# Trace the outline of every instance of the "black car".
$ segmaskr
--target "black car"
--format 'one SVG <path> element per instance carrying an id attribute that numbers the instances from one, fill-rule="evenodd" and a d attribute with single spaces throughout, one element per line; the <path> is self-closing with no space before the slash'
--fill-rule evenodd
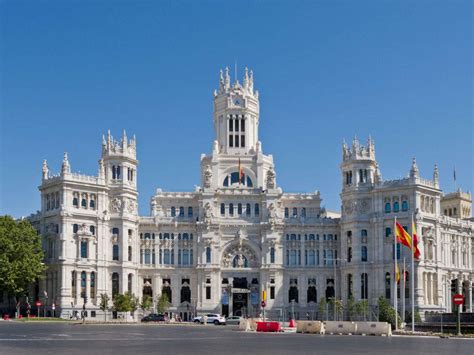
<path id="1" fill-rule="evenodd" d="M 161 314 L 151 314 L 147 316 L 146 316 L 141 319 L 141 322 L 163 322 L 167 320 L 167 318 L 165 315 Z"/>

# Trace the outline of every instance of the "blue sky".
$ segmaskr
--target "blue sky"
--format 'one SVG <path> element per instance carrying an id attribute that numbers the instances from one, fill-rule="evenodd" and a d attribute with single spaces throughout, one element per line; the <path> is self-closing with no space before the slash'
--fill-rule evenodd
<path id="1" fill-rule="evenodd" d="M 422 176 L 431 178 L 434 164 L 438 162 L 442 190 L 453 190 L 453 167 L 456 166 L 457 182 L 464 190 L 473 188 L 473 148 L 472 3 L 468 1 L 146 1 L 104 1 L 2 1 L 0 5 L 1 39 L 1 133 L 0 214 L 27 215 L 39 209 L 39 192 L 42 160 L 46 158 L 53 172 L 59 171 L 63 152 L 68 151 L 73 171 L 96 175 L 102 136 L 109 128 L 115 136 L 124 128 L 138 139 L 140 214 L 149 215 L 149 199 L 157 187 L 173 191 L 190 191 L 199 181 L 199 154 L 210 152 L 214 137 L 212 121 L 212 92 L 217 87 L 219 69 L 237 62 L 240 75 L 246 65 L 254 70 L 256 88 L 260 91 L 261 109 L 260 134 L 264 152 L 274 156 L 278 184 L 287 192 L 321 191 L 324 206 L 339 210 L 341 142 L 356 135 L 365 141 L 370 133 L 376 142 L 376 154 L 384 179 L 400 178 L 408 173 L 412 157 L 416 156 Z"/>

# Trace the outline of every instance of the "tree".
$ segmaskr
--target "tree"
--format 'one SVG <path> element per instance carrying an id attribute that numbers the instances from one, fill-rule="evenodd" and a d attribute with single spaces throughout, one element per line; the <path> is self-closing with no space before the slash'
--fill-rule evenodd
<path id="1" fill-rule="evenodd" d="M 42 261 L 44 256 L 41 244 L 41 238 L 31 224 L 26 220 L 15 221 L 11 216 L 0 216 L 0 289 L 5 290 L 9 295 L 14 297 L 16 302 L 17 314 L 19 311 L 20 298 L 26 295 L 31 284 L 41 277 L 46 268 Z"/>
<path id="2" fill-rule="evenodd" d="M 128 297 L 129 298 L 130 310 L 132 317 L 134 317 L 134 314 L 137 309 L 138 309 L 139 303 L 139 299 L 135 295 L 128 292 L 126 293 L 126 297 Z"/>
<path id="3" fill-rule="evenodd" d="M 350 295 L 347 302 L 347 308 L 349 319 L 350 320 L 352 321 L 357 313 L 356 301 L 352 295 Z"/>
<path id="4" fill-rule="evenodd" d="M 108 309 L 109 297 L 106 293 L 102 293 L 101 295 L 100 293 L 100 302 L 99 306 L 100 308 L 104 313 L 104 321 L 106 321 L 106 313 Z"/>
<path id="5" fill-rule="evenodd" d="M 164 313 L 168 310 L 169 306 L 169 301 L 168 297 L 166 293 L 162 293 L 158 300 L 157 305 L 157 309 L 158 313 Z"/>
<path id="6" fill-rule="evenodd" d="M 368 304 L 368 300 L 361 300 L 355 303 L 355 310 L 360 320 L 363 317 L 365 321 L 369 311 Z"/>
<path id="7" fill-rule="evenodd" d="M 143 310 L 143 312 L 149 311 L 151 307 L 153 302 L 152 298 L 148 295 L 144 295 L 142 298 L 142 299 L 139 306 L 141 307 L 139 308 Z"/>
<path id="8" fill-rule="evenodd" d="M 401 322 L 401 318 L 395 310 L 386 299 L 382 296 L 380 296 L 378 300 L 379 316 L 379 321 L 386 322 L 387 322 L 391 324 L 393 328 L 395 328 L 395 324 L 396 316 L 398 319 L 398 323 L 400 326 Z"/>
<path id="9" fill-rule="evenodd" d="M 323 315 L 324 312 L 326 312 L 326 319 L 327 317 L 327 304 L 325 296 L 324 298 L 323 296 L 320 300 L 318 308 L 318 311 L 320 320 L 322 320 L 324 319 L 322 315 Z"/>
<path id="10" fill-rule="evenodd" d="M 113 306 L 115 311 L 120 312 L 127 312 L 131 311 L 131 306 L 130 297 L 128 293 L 124 294 L 116 294 L 113 300 Z"/>
<path id="11" fill-rule="evenodd" d="M 341 316 L 343 313 L 344 307 L 342 301 L 333 297 L 332 296 L 329 300 L 328 305 L 329 308 L 335 311 L 335 312 L 334 316 L 333 314 L 334 320 L 338 320 Z"/>

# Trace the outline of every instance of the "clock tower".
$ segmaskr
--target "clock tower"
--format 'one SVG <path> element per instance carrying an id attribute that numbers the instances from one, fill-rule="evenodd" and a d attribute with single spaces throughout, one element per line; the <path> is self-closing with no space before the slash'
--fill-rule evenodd
<path id="1" fill-rule="evenodd" d="M 221 69 L 220 78 L 219 89 L 214 92 L 214 124 L 217 143 L 217 147 L 220 153 L 235 155 L 245 155 L 253 153 L 257 150 L 258 141 L 259 109 L 258 91 L 254 91 L 253 77 L 253 73 L 246 68 L 242 85 L 236 78 L 234 84 L 230 83 L 229 69 L 227 67 L 224 73 Z"/>

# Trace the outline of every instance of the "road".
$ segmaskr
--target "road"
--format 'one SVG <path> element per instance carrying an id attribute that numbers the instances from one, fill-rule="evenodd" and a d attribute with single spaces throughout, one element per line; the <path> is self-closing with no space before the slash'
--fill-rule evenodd
<path id="1" fill-rule="evenodd" d="M 224 353 L 237 354 L 342 354 L 346 355 L 363 354 L 431 354 L 473 354 L 474 340 L 468 339 L 446 339 L 422 337 L 385 337 L 363 336 L 325 336 L 306 334 L 295 334 L 287 333 L 281 334 L 246 332 L 240 332 L 229 326 L 167 325 L 90 325 L 63 323 L 40 323 L 0 322 L 0 354 L 125 354 L 157 353 L 162 354 L 220 354 Z"/>

